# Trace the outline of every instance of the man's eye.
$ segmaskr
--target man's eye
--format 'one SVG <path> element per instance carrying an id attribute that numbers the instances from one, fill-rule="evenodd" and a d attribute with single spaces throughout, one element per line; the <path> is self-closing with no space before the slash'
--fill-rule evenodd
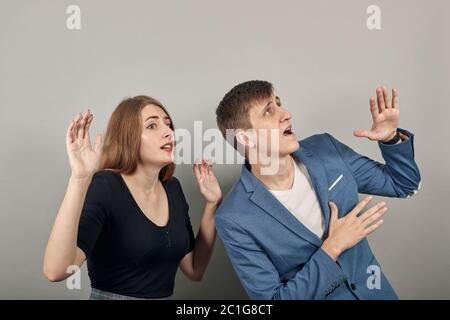
<path id="1" fill-rule="evenodd" d="M 155 123 L 152 123 L 148 125 L 147 128 L 152 129 L 156 128 L 157 127 Z"/>
<path id="2" fill-rule="evenodd" d="M 276 103 L 278 107 L 281 107 L 282 103 L 281 105 L 281 101 L 277 101 L 277 103 Z"/>
<path id="3" fill-rule="evenodd" d="M 265 110 L 264 115 L 267 115 L 271 113 L 271 108 L 269 108 Z"/>

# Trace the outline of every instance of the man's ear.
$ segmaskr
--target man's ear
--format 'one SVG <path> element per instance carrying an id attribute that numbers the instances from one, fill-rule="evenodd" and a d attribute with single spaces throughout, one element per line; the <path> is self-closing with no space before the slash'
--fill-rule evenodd
<path id="1" fill-rule="evenodd" d="M 244 146 L 244 147 L 253 148 L 255 147 L 255 143 L 253 139 L 249 134 L 248 132 L 242 130 L 238 130 L 235 135 L 235 137 L 238 143 Z"/>

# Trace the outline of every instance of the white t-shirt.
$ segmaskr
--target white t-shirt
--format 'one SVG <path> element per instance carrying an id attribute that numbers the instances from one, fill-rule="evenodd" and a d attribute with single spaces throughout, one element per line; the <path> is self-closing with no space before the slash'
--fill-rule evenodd
<path id="1" fill-rule="evenodd" d="M 295 172 L 293 185 L 291 189 L 279 191 L 280 190 L 269 190 L 300 222 L 321 239 L 324 233 L 324 223 L 321 208 L 315 191 L 311 183 L 309 175 L 306 168 L 303 163 L 294 161 L 294 166 Z"/>

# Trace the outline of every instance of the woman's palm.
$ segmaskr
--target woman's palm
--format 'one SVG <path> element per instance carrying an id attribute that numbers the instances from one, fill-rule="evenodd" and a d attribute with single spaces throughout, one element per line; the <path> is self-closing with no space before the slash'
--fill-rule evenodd
<path id="1" fill-rule="evenodd" d="M 101 149 L 102 145 L 101 140 L 101 135 L 96 136 L 94 147 L 91 144 L 89 134 L 89 128 L 94 116 L 88 111 L 82 117 L 81 114 L 77 114 L 76 118 L 72 121 L 68 129 L 66 143 L 69 160 L 72 171 L 72 175 L 78 178 L 84 178 L 94 174 L 99 169 L 101 154 Z"/>

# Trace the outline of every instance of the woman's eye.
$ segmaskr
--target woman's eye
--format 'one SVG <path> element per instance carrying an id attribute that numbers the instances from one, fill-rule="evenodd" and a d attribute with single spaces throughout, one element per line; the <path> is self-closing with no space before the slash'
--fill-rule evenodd
<path id="1" fill-rule="evenodd" d="M 279 101 L 276 103 L 278 107 L 281 107 L 281 101 Z"/>
<path id="2" fill-rule="evenodd" d="M 157 127 L 155 123 L 152 123 L 148 125 L 147 128 L 152 129 L 156 128 Z"/>
<path id="3" fill-rule="evenodd" d="M 264 115 L 267 115 L 271 113 L 271 109 L 269 108 L 265 110 L 267 111 L 264 112 Z"/>

